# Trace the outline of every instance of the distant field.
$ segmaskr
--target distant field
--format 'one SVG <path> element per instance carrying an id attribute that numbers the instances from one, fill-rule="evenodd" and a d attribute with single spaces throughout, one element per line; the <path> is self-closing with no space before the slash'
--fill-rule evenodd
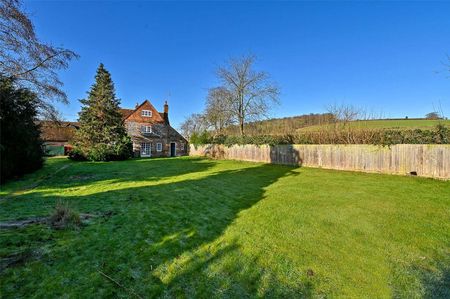
<path id="1" fill-rule="evenodd" d="M 367 128 L 390 129 L 431 129 L 440 123 L 450 127 L 450 120 L 438 120 L 416 119 L 402 119 L 392 120 L 386 119 L 388 120 L 376 120 L 354 121 L 349 123 L 350 127 L 355 128 Z M 298 129 L 300 131 L 312 131 L 332 125 L 316 125 Z"/>

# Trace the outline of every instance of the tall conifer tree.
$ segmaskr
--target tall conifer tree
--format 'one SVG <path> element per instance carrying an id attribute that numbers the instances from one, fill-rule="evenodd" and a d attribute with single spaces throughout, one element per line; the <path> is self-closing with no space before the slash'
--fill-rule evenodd
<path id="1" fill-rule="evenodd" d="M 83 106 L 79 116 L 80 127 L 76 135 L 76 148 L 71 157 L 76 157 L 81 156 L 90 160 L 112 160 L 125 159 L 131 157 L 131 141 L 126 132 L 119 108 L 120 100 L 116 97 L 114 85 L 109 72 L 105 69 L 103 64 L 99 64 L 95 78 L 95 82 L 92 86 L 86 99 L 79 100 Z"/>

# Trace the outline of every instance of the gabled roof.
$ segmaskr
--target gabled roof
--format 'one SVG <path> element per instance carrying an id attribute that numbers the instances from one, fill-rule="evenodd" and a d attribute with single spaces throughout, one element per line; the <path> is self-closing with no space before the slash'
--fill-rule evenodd
<path id="1" fill-rule="evenodd" d="M 157 112 L 160 119 L 159 121 L 164 121 L 164 116 L 163 112 L 158 112 L 158 110 L 152 105 L 150 101 L 146 100 L 144 101 L 134 109 L 132 109 L 120 108 L 120 112 L 121 112 L 123 116 L 123 120 L 125 120 L 128 118 L 143 106 L 143 105 L 148 104 L 153 110 Z"/>

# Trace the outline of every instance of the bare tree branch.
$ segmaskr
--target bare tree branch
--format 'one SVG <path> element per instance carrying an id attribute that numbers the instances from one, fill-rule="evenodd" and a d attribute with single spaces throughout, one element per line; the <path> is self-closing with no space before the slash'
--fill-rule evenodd
<path id="1" fill-rule="evenodd" d="M 51 108 L 50 102 L 56 101 L 67 102 L 67 97 L 64 91 L 61 89 L 63 85 L 58 76 L 57 71 L 68 67 L 68 62 L 79 56 L 70 50 L 53 46 L 42 42 L 36 36 L 33 25 L 27 14 L 23 10 L 20 0 L 0 0 L 0 75 L 14 79 L 14 82 L 21 87 L 29 89 L 37 94 L 39 99 L 38 107 L 41 113 L 45 112 L 53 115 L 54 109 Z"/>
<path id="2" fill-rule="evenodd" d="M 278 104 L 279 90 L 277 86 L 273 83 L 269 82 L 269 76 L 266 72 L 252 70 L 256 60 L 256 56 L 251 55 L 229 60 L 226 66 L 220 67 L 217 71 L 217 75 L 223 85 L 220 87 L 229 94 L 228 99 L 229 103 L 226 108 L 230 114 L 239 124 L 241 136 L 244 134 L 244 125 L 247 120 L 257 120 L 267 115 L 272 105 Z"/>

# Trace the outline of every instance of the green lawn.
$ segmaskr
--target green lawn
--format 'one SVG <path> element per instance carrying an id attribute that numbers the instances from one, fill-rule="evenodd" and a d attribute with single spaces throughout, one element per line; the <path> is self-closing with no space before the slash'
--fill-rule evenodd
<path id="1" fill-rule="evenodd" d="M 438 120 L 416 119 L 409 119 L 391 120 L 387 119 L 385 120 L 371 120 L 353 121 L 348 123 L 351 128 L 363 129 L 367 128 L 372 129 L 434 129 L 438 124 L 442 124 L 450 128 L 450 120 Z M 319 129 L 327 128 L 327 126 L 332 127 L 332 125 L 317 125 L 315 126 L 310 126 L 298 129 L 299 132 L 304 131 L 315 131 Z"/>
<path id="2" fill-rule="evenodd" d="M 303 297 L 385 298 L 450 297 L 450 182 L 429 179 L 270 165 L 232 161 L 219 161 L 196 158 L 144 159 L 104 163 L 71 162 L 63 158 L 50 158 L 43 169 L 19 181 L 1 186 L 0 222 L 49 215 L 58 200 L 66 200 L 77 212 L 104 215 L 93 219 L 79 230 L 55 230 L 44 224 L 34 224 L 21 229 L 0 229 L 0 297 L 73 298 L 127 298 L 131 297 L 196 298 L 237 298 L 260 297 L 294 298 Z M 5 267 L 5 261 L 19 255 L 24 258 Z M 102 275 L 99 271 L 109 276 L 116 283 Z"/>

